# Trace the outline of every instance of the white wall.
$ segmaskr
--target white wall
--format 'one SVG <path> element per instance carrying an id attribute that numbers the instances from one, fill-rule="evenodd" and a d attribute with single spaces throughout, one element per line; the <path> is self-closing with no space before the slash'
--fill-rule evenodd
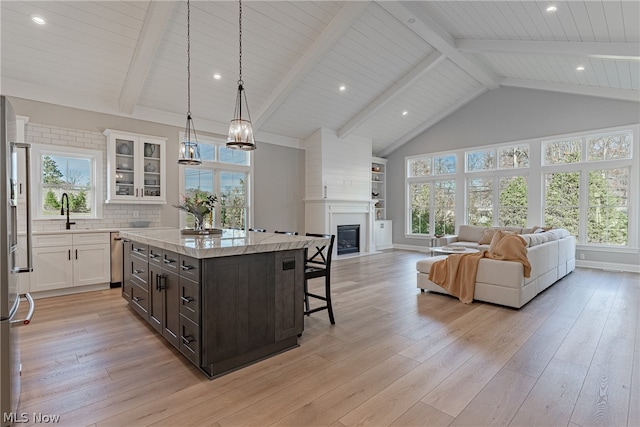
<path id="1" fill-rule="evenodd" d="M 256 133 L 258 148 L 255 155 L 254 222 L 253 226 L 261 228 L 272 228 L 282 225 L 295 230 L 304 230 L 304 207 L 302 203 L 304 191 L 304 156 L 302 150 L 278 146 L 259 142 L 259 132 Z M 167 163 L 166 178 L 167 204 L 159 206 L 159 223 L 164 226 L 179 227 L 179 211 L 171 206 L 173 200 L 178 201 L 178 170 L 177 159 L 179 134 L 184 128 L 75 109 L 17 98 L 9 97 L 17 115 L 29 117 L 29 123 L 47 126 L 85 131 L 90 135 L 101 134 L 107 128 L 163 137 L 167 138 Z M 130 205 L 120 205 L 122 211 L 133 210 Z M 127 220 L 126 213 L 117 213 L 122 221 Z M 135 205 L 143 217 L 141 205 Z M 102 140 L 106 146 L 106 138 L 102 135 Z M 150 213 L 155 221 L 155 213 Z"/>
<path id="2" fill-rule="evenodd" d="M 341 140 L 335 132 L 325 129 L 320 129 L 305 142 L 306 158 L 305 162 L 306 174 L 306 188 L 305 199 L 319 199 L 324 198 L 338 200 L 371 200 L 371 195 L 370 185 L 371 177 L 372 140 L 351 136 Z"/>
<path id="3" fill-rule="evenodd" d="M 406 156 L 529 139 L 638 123 L 640 119 L 640 103 L 517 88 L 500 88 L 487 92 L 387 156 L 387 218 L 393 220 L 393 244 L 398 245 L 426 246 L 426 240 L 405 237 L 405 197 L 404 164 Z M 589 252 L 592 261 L 638 265 L 638 254 L 616 254 L 600 252 Z"/>

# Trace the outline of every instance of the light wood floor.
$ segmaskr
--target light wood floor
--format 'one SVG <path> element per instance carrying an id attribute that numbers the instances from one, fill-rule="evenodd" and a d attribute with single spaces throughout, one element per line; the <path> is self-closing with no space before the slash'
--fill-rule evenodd
<path id="1" fill-rule="evenodd" d="M 22 354 L 23 368 L 21 412 L 61 415 L 60 425 L 134 426 L 141 425 L 186 426 L 274 425 L 304 426 L 399 425 L 628 426 L 640 426 L 640 275 L 579 268 L 519 310 L 481 303 L 466 305 L 451 297 L 421 292 L 416 288 L 415 262 L 426 255 L 413 252 L 393 251 L 334 262 L 333 293 L 337 325 L 331 326 L 325 311 L 305 319 L 305 331 L 297 348 L 222 377 L 209 381 L 124 304 L 119 289 L 38 300 L 33 324 L 22 328 Z"/>

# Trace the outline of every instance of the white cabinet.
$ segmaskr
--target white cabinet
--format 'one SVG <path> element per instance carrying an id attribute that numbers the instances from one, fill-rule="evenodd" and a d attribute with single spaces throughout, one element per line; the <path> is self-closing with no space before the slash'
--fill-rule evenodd
<path id="1" fill-rule="evenodd" d="M 108 129 L 103 132 L 107 138 L 107 196 L 106 203 L 112 203 L 161 204 L 166 203 L 165 184 L 166 170 L 166 157 L 165 138 L 156 137 Z"/>
<path id="2" fill-rule="evenodd" d="M 31 277 L 30 290 L 32 292 L 106 283 L 110 283 L 110 233 L 93 233 L 61 234 L 47 234 L 33 236 L 33 254 L 34 270 Z"/>
<path id="3" fill-rule="evenodd" d="M 392 220 L 376 220 L 374 223 L 374 241 L 376 250 L 381 250 L 388 249 L 392 248 Z"/>
<path id="4" fill-rule="evenodd" d="M 376 201 L 375 206 L 375 220 L 382 220 L 386 219 L 386 207 L 385 203 L 386 189 L 386 167 L 387 159 L 372 157 L 371 176 L 371 198 Z"/>

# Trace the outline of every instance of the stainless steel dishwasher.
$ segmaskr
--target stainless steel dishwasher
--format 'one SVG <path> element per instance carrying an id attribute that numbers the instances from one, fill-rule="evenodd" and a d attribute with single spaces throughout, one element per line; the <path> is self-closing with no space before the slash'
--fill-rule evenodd
<path id="1" fill-rule="evenodd" d="M 110 288 L 118 287 L 121 285 L 123 274 L 123 247 L 120 236 L 119 232 L 110 232 L 111 247 L 111 279 Z"/>

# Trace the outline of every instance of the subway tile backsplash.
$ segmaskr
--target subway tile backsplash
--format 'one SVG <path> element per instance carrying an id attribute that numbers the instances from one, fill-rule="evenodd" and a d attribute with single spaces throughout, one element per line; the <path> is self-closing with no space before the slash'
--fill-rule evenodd
<path id="1" fill-rule="evenodd" d="M 25 132 L 25 138 L 27 143 L 43 144 L 101 150 L 103 154 L 103 195 L 106 195 L 106 181 L 107 177 L 106 168 L 107 163 L 106 146 L 106 138 L 101 132 L 97 132 L 51 126 L 34 123 L 28 123 Z M 150 228 L 160 226 L 160 215 L 161 209 L 160 205 L 132 204 L 114 204 L 103 204 L 103 219 L 71 219 L 77 223 L 72 228 L 102 229 L 107 228 L 111 229 L 130 228 L 133 220 L 151 220 Z M 61 215 L 59 219 L 34 220 L 32 224 L 33 231 L 53 231 L 65 228 L 65 217 Z M 21 211 L 22 223 L 18 224 L 21 230 L 25 228 L 24 217 Z M 136 218 L 132 217 L 135 211 L 138 215 Z"/>

